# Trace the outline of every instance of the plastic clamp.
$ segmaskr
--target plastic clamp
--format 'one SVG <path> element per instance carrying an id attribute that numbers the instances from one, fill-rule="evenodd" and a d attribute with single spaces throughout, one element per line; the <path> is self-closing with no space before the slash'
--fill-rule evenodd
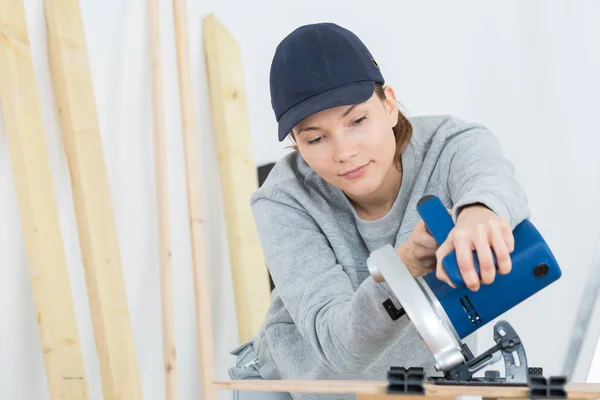
<path id="1" fill-rule="evenodd" d="M 529 375 L 528 378 L 529 387 L 528 394 L 528 398 L 533 399 L 566 399 L 567 395 L 565 387 L 567 380 L 566 376 L 552 376 L 548 378 L 541 376 L 537 376 Z"/>
<path id="2" fill-rule="evenodd" d="M 402 367 L 391 367 L 388 371 L 387 380 L 388 378 L 387 394 L 400 394 L 423 395 L 426 393 L 423 385 L 425 377 L 425 373 L 423 367 L 412 367 L 408 368 Z"/>
<path id="3" fill-rule="evenodd" d="M 528 370 L 528 375 L 531 376 L 543 376 L 543 368 L 541 367 L 529 367 Z"/>
<path id="4" fill-rule="evenodd" d="M 395 321 L 406 314 L 405 310 L 403 308 L 397 309 L 394 305 L 391 299 L 388 298 L 387 300 L 382 303 L 382 304 L 384 308 L 387 312 L 391 319 Z"/>

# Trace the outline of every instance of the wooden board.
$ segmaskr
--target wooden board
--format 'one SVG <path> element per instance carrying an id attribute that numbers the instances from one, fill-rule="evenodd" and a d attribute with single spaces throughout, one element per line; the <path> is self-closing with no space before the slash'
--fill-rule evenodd
<path id="1" fill-rule="evenodd" d="M 422 399 L 424 398 L 422 396 L 404 395 L 358 395 L 355 400 L 378 400 L 401 399 L 405 400 L 409 399 L 413 400 Z M 457 397 L 445 397 L 431 396 L 427 396 L 427 399 L 446 400 L 454 399 Z"/>
<path id="2" fill-rule="evenodd" d="M 324 380 L 318 381 L 266 380 L 262 381 L 250 380 L 241 380 L 239 381 L 217 381 L 212 384 L 221 390 L 262 391 L 285 392 L 356 394 L 358 399 L 402 398 L 413 397 L 404 395 L 386 395 L 387 382 L 375 380 Z M 527 398 L 528 391 L 526 387 L 513 387 L 507 386 L 501 387 L 437 385 L 426 383 L 424 385 L 426 398 L 455 398 L 459 396 L 479 396 L 496 399 L 502 398 L 509 399 L 516 399 Z M 569 398 L 578 399 L 600 399 L 600 383 L 568 383 L 565 387 Z"/>
<path id="3" fill-rule="evenodd" d="M 89 398 L 76 320 L 54 189 L 35 77 L 24 9 L 23 0 L 0 0 L 0 99 L 10 152 L 23 233 L 26 254 L 40 334 L 50 399 L 85 399 Z M 3 266 L 10 269 L 16 266 Z"/>
<path id="4" fill-rule="evenodd" d="M 120 256 L 109 185 L 97 115 L 84 33 L 78 0 L 45 0 L 45 9 L 48 32 L 51 71 L 60 117 L 65 148 L 70 172 L 77 224 L 92 318 L 93 327 L 100 367 L 104 399 L 136 400 L 142 398 L 141 387 Z"/>
<path id="5" fill-rule="evenodd" d="M 203 205 L 202 198 L 202 182 L 200 172 L 200 162 L 197 136 L 198 134 L 193 92 L 193 84 L 189 51 L 189 35 L 187 19 L 186 0 L 173 0 L 178 77 L 182 122 L 189 220 L 194 276 L 195 303 L 197 312 L 197 328 L 200 359 L 201 396 L 202 400 L 217 400 L 217 392 L 211 383 L 214 379 L 215 373 L 210 291 L 209 281 L 210 277 L 206 261 Z"/>
<path id="6" fill-rule="evenodd" d="M 235 296 L 235 300 L 240 340 L 241 344 L 247 341 L 257 333 L 263 321 L 270 302 L 270 290 L 268 273 L 250 205 L 250 196 L 258 186 L 258 181 L 249 124 L 242 59 L 238 43 L 222 24 L 215 15 L 210 14 L 203 19 L 203 34 L 214 132 L 220 172 L 222 193 Z"/>
<path id="7" fill-rule="evenodd" d="M 176 349 L 176 341 L 174 325 L 174 308 L 169 213 L 167 170 L 165 116 L 163 102 L 161 55 L 159 20 L 159 0 L 147 0 L 147 12 L 149 49 L 151 77 L 153 125 L 154 135 L 154 152 L 158 240 L 158 251 L 161 285 L 161 303 L 163 350 L 163 359 L 165 379 L 165 392 L 166 400 L 178 400 Z"/>

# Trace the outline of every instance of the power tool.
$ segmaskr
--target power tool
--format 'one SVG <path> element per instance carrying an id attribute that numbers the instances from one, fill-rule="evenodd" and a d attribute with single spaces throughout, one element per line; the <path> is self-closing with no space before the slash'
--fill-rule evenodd
<path id="1" fill-rule="evenodd" d="M 464 284 L 454 250 L 443 258 L 442 265 L 455 288 L 438 279 L 434 271 L 415 280 L 390 244 L 373 251 L 366 262 L 371 275 L 377 282 L 386 282 L 397 298 L 402 308 L 431 352 L 436 362 L 435 369 L 442 372 L 444 376 L 427 378 L 434 383 L 443 384 L 531 386 L 531 375 L 541 375 L 542 368 L 529 368 L 524 347 L 517 333 L 507 321 L 501 320 L 494 325 L 494 338 L 496 345 L 477 357 L 462 340 L 488 323 L 559 279 L 562 273 L 557 261 L 540 233 L 528 218 L 513 229 L 514 250 L 511 254 L 512 270 L 506 275 L 496 274 L 494 282 L 488 285 L 481 285 L 478 291 L 472 291 Z M 437 196 L 427 195 L 418 202 L 417 209 L 428 231 L 440 246 L 454 227 L 452 216 Z M 501 377 L 499 371 L 486 371 L 485 377 L 474 377 L 475 373 L 497 362 L 504 359 L 505 376 Z M 390 374 L 404 373 L 411 368 L 399 367 L 390 367 Z M 473 262 L 479 274 L 477 254 L 473 250 Z"/>

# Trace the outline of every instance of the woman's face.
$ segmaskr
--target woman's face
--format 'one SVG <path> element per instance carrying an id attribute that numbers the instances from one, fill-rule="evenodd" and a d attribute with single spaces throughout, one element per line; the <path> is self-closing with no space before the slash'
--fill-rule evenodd
<path id="1" fill-rule="evenodd" d="M 386 100 L 382 100 L 375 94 L 366 102 L 352 106 L 342 106 L 321 111 L 301 121 L 293 130 L 298 149 L 309 166 L 326 181 L 344 191 L 350 197 L 359 198 L 367 198 L 380 187 L 391 168 L 395 168 L 394 157 L 396 145 L 392 128 L 398 123 L 398 111 L 395 96 L 391 87 L 385 87 Z"/>

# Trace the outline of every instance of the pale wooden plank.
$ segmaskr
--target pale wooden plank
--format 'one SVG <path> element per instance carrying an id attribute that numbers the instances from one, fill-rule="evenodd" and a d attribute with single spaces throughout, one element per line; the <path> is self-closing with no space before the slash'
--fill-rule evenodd
<path id="1" fill-rule="evenodd" d="M 40 334 L 50 399 L 89 399 L 88 391 L 75 314 L 55 195 L 40 106 L 24 9 L 23 0 L 0 0 L 0 98 L 8 141 L 21 220 L 27 262 L 29 269 Z"/>
<path id="2" fill-rule="evenodd" d="M 257 333 L 263 321 L 270 302 L 270 290 L 268 274 L 261 246 L 249 202 L 251 194 L 259 187 L 250 131 L 242 58 L 238 43 L 213 13 L 209 14 L 203 21 L 203 33 L 214 135 L 218 157 L 224 210 L 233 280 L 239 334 L 241 343 L 248 341 Z"/>
<path id="3" fill-rule="evenodd" d="M 99 361 L 104 399 L 141 399 L 142 395 L 134 342 L 123 275 L 109 185 L 97 115 L 84 33 L 78 0 L 45 0 L 45 9 L 48 33 L 51 73 L 60 116 L 64 142 L 71 178 L 76 218 L 89 298 L 94 334 Z"/>
<path id="4" fill-rule="evenodd" d="M 387 381 L 371 380 L 275 380 L 240 380 L 236 381 L 217 381 L 212 384 L 220 390 L 261 391 L 319 393 L 335 393 L 344 394 L 351 393 L 363 396 L 386 396 Z M 487 398 L 518 399 L 527 398 L 528 389 L 524 386 L 500 386 L 496 387 L 488 386 L 473 386 L 439 385 L 424 383 L 425 397 L 444 398 L 462 396 L 481 396 Z M 600 383 L 581 383 L 575 382 L 565 385 L 569 398 L 576 399 L 600 399 Z"/>
<path id="5" fill-rule="evenodd" d="M 166 146 L 165 115 L 163 105 L 163 97 L 160 34 L 159 23 L 159 0 L 147 0 L 147 11 L 149 50 L 151 77 L 154 142 L 154 152 L 158 240 L 158 251 L 161 282 L 161 304 L 163 347 L 163 359 L 165 378 L 165 390 L 166 400 L 178 400 L 176 349 L 176 341 L 174 323 L 174 308 L 172 274 L 171 243 L 170 236 Z"/>
<path id="6" fill-rule="evenodd" d="M 382 394 L 378 395 L 357 395 L 355 400 L 388 400 L 392 399 L 413 400 L 419 400 L 424 398 L 423 396 L 415 395 L 406 395 L 402 394 L 402 395 L 398 394 L 394 395 L 388 394 Z M 452 396 L 448 397 L 424 396 L 430 400 L 447 400 L 454 399 L 457 397 Z"/>
<path id="7" fill-rule="evenodd" d="M 234 380 L 232 381 L 218 381 L 214 382 L 214 386 L 221 390 L 262 391 L 285 392 L 324 393 L 333 393 L 346 394 L 350 393 L 366 395 L 374 395 L 385 394 L 386 382 L 373 380 L 270 380 Z"/>
<path id="8" fill-rule="evenodd" d="M 179 89 L 183 135 L 188 207 L 194 277 L 194 282 L 198 344 L 200 356 L 200 374 L 202 390 L 201 396 L 203 400 L 217 400 L 217 392 L 212 383 L 215 376 L 215 372 L 212 323 L 210 301 L 209 271 L 206 262 L 206 256 L 203 207 L 202 196 L 202 181 L 200 173 L 200 163 L 197 137 L 198 133 L 193 94 L 193 84 L 189 51 L 189 36 L 186 6 L 186 0 L 173 0 L 174 19 Z"/>

